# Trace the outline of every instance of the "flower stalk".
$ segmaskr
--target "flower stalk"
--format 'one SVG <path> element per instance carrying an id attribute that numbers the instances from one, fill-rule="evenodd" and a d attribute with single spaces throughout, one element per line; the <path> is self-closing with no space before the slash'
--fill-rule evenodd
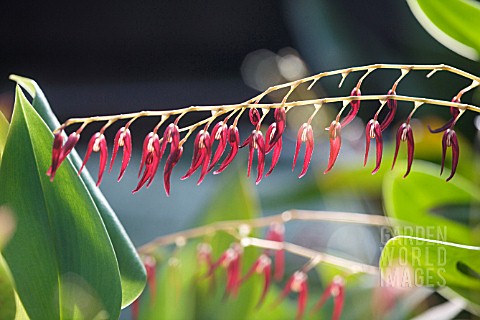
<path id="1" fill-rule="evenodd" d="M 145 184 L 148 188 L 152 183 L 167 145 L 171 145 L 164 167 L 164 189 L 168 196 L 170 192 L 170 177 L 183 152 L 183 145 L 199 127 L 204 126 L 196 135 L 191 166 L 181 179 L 186 179 L 200 168 L 200 174 L 197 184 L 201 183 L 209 172 L 220 174 L 234 160 L 240 148 L 248 146 L 249 152 L 247 176 L 251 171 L 255 153 L 257 160 L 257 169 L 256 184 L 260 183 L 264 176 L 266 155 L 273 151 L 270 167 L 265 176 L 270 175 L 279 161 L 283 143 L 282 137 L 286 128 L 287 112 L 293 108 L 299 108 L 315 105 L 315 111 L 307 121 L 299 128 L 292 169 L 298 160 L 301 144 L 306 143 L 302 169 L 299 178 L 306 174 L 313 155 L 314 147 L 314 129 L 310 123 L 320 107 L 326 104 L 342 103 L 342 108 L 328 130 L 330 137 L 330 153 L 328 165 L 323 173 L 328 173 L 336 162 L 341 146 L 341 133 L 356 116 L 360 108 L 371 108 L 366 105 L 361 105 L 361 101 L 379 101 L 380 105 L 373 119 L 368 123 L 365 134 L 366 143 L 365 164 L 367 159 L 371 138 L 376 140 L 376 165 L 372 173 L 376 173 L 380 168 L 383 150 L 382 132 L 393 122 L 400 102 L 404 101 L 414 103 L 414 111 L 421 105 L 448 106 L 452 117 L 445 125 L 437 129 L 429 129 L 433 133 L 444 132 L 442 156 L 447 148 L 452 147 L 452 172 L 447 181 L 453 178 L 458 164 L 459 147 L 453 127 L 466 110 L 480 113 L 480 107 L 461 102 L 461 96 L 480 85 L 480 78 L 469 73 L 446 65 L 398 65 L 376 64 L 365 66 L 348 68 L 325 72 L 298 80 L 271 87 L 258 95 L 242 103 L 230 105 L 208 106 L 193 106 L 177 110 L 147 111 L 119 115 L 69 119 L 53 132 L 55 136 L 52 152 L 52 164 L 47 173 L 52 180 L 61 164 L 78 140 L 82 131 L 86 126 L 96 122 L 106 122 L 101 130 L 91 139 L 84 162 L 84 166 L 92 151 L 100 151 L 100 163 L 98 185 L 101 181 L 106 164 L 107 148 L 103 133 L 116 121 L 129 120 L 117 133 L 114 141 L 109 171 L 111 171 L 118 151 L 123 147 L 123 155 L 118 181 L 122 178 L 129 164 L 133 148 L 130 128 L 133 123 L 143 117 L 161 117 L 159 123 L 145 139 L 140 167 L 139 182 L 133 192 L 138 192 Z M 399 82 L 412 72 L 429 71 L 427 79 L 440 70 L 471 80 L 471 84 L 463 88 L 449 101 L 398 94 Z M 290 96 L 300 85 L 309 83 L 310 90 L 321 78 L 342 75 L 340 86 L 349 74 L 364 72 L 348 97 L 326 97 L 307 100 L 288 101 Z M 384 69 L 400 70 L 400 75 L 386 94 L 379 95 L 362 93 L 360 88 L 372 72 Z M 397 146 L 394 158 L 397 158 L 399 141 L 407 141 L 408 150 L 408 160 L 407 175 L 412 165 L 414 140 L 410 129 L 404 128 L 405 132 L 397 132 Z M 240 133 L 237 126 L 239 120 L 247 109 L 250 122 L 254 127 L 249 136 L 240 145 Z M 210 115 L 195 123 L 185 126 L 179 125 L 180 119 L 193 112 L 209 112 Z M 289 89 L 280 102 L 263 103 L 262 98 L 276 90 Z M 73 124 L 80 124 L 80 128 L 63 144 L 63 131 Z M 262 126 L 270 110 L 274 110 L 274 119 L 263 134 Z M 389 111 L 383 120 L 378 122 L 377 118 L 386 103 Z M 340 120 L 342 112 L 348 105 L 352 106 L 347 115 Z M 413 111 L 404 123 L 409 124 Z M 165 126 L 162 136 L 156 133 Z M 228 144 L 230 146 L 228 155 L 224 156 Z M 213 125 L 213 130 L 209 131 L 209 125 Z M 215 150 L 213 144 L 218 141 Z M 170 118 L 173 122 L 168 124 Z"/>

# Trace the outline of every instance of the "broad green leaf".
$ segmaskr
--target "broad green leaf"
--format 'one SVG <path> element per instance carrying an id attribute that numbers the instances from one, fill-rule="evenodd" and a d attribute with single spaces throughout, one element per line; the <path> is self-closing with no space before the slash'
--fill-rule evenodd
<path id="1" fill-rule="evenodd" d="M 457 53 L 473 60 L 478 60 L 480 57 L 480 39 L 478 36 L 478 30 L 480 30 L 480 2 L 471 0 L 443 0 L 439 1 L 425 0 L 407 0 L 411 10 L 417 19 L 430 35 L 445 46 Z"/>
<path id="2" fill-rule="evenodd" d="M 439 177 L 440 168 L 436 165 L 420 161 L 416 161 L 410 174 L 406 179 L 403 178 L 404 170 L 397 169 L 387 174 L 384 181 L 383 192 L 385 208 L 387 215 L 407 223 L 409 226 L 399 226 L 394 230 L 395 234 L 414 236 L 471 245 L 480 245 L 480 238 L 478 231 L 474 232 L 476 223 L 478 228 L 479 219 L 478 214 L 478 206 L 480 202 L 480 192 L 479 188 L 458 175 L 449 182 L 445 182 L 444 178 Z M 459 222 L 460 211 L 455 209 L 465 207 L 465 223 Z M 439 214 L 444 211 L 448 212 L 448 216 Z M 472 214 L 477 211 L 476 217 Z M 404 163 L 398 166 L 403 167 Z M 468 209 L 472 206 L 473 210 Z"/>
<path id="3" fill-rule="evenodd" d="M 145 286 L 146 277 L 143 265 L 138 256 L 136 251 L 127 234 L 108 202 L 95 183 L 87 170 L 82 170 L 81 177 L 96 207 L 100 213 L 113 245 L 119 266 L 122 285 L 122 308 L 128 305 L 139 296 Z M 33 106 L 44 120 L 51 131 L 60 126 L 60 124 L 52 111 L 44 94 L 36 82 L 30 79 L 14 75 L 9 78 L 15 81 L 26 90 L 33 98 Z M 70 157 L 74 166 L 77 170 L 81 167 L 82 161 L 77 152 L 73 150 Z"/>
<path id="4" fill-rule="evenodd" d="M 57 172 L 57 179 L 51 183 L 45 173 L 50 161 L 51 144 L 53 140 L 51 132 L 24 96 L 21 89 L 17 86 L 14 112 L 0 172 L 2 191 L 0 195 L 0 204 L 7 204 L 15 214 L 16 222 L 16 230 L 3 252 L 15 280 L 18 295 L 29 316 L 38 319 L 118 318 L 121 305 L 121 285 L 116 256 L 103 222 L 90 196 L 69 160 L 64 163 L 63 169 Z"/>
<path id="5" fill-rule="evenodd" d="M 9 269 L 2 255 L 0 253 L 0 319 L 14 319 L 16 312 L 16 305 L 14 288 L 11 274 Z"/>
<path id="6" fill-rule="evenodd" d="M 380 261 L 380 266 L 382 273 L 382 279 L 388 284 L 397 284 L 409 286 L 428 286 L 432 287 L 453 286 L 480 290 L 480 247 L 463 245 L 455 243 L 439 241 L 407 236 L 397 236 L 388 241 L 382 253 Z"/>
<path id="7" fill-rule="evenodd" d="M 442 288 L 447 287 L 467 300 L 471 311 L 476 313 L 480 313 L 480 247 L 464 245 L 453 243 L 406 236 L 397 236 L 388 241 L 382 253 L 380 261 L 381 275 L 385 285 L 390 286 L 416 287 L 421 286 L 440 288 L 442 294 Z"/>
<path id="8" fill-rule="evenodd" d="M 0 160 L 1 160 L 3 152 L 4 147 L 6 143 L 9 125 L 9 123 L 1 111 L 0 112 Z"/>

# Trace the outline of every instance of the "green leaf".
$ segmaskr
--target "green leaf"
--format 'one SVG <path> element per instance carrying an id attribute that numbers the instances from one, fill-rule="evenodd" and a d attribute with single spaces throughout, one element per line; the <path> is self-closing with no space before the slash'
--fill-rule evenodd
<path id="1" fill-rule="evenodd" d="M 14 319 L 16 312 L 16 306 L 15 295 L 12 278 L 10 271 L 2 255 L 0 253 L 0 315 L 0 319 Z"/>
<path id="2" fill-rule="evenodd" d="M 468 301 L 472 312 L 479 312 L 480 298 L 479 294 L 480 288 L 480 247 L 462 245 L 453 243 L 406 236 L 397 236 L 388 241 L 382 253 L 380 261 L 381 277 L 384 284 L 407 287 L 424 286 L 438 288 L 448 287 Z"/>
<path id="3" fill-rule="evenodd" d="M 409 226 L 399 226 L 393 231 L 397 234 L 414 236 L 471 245 L 480 245 L 480 237 L 478 232 L 474 232 L 475 222 L 478 226 L 478 216 L 476 222 L 469 209 L 467 210 L 465 219 L 468 223 L 462 223 L 459 219 L 461 212 L 457 209 L 463 206 L 467 208 L 480 203 L 480 191 L 478 187 L 458 175 L 449 182 L 445 182 L 439 175 L 440 167 L 431 163 L 416 161 L 408 178 L 403 179 L 403 169 L 396 169 L 385 176 L 383 194 L 386 213 L 389 216 L 405 222 Z M 439 214 L 444 211 L 448 212 L 448 216 Z M 399 164 L 398 168 L 403 168 L 405 164 Z"/>
<path id="4" fill-rule="evenodd" d="M 51 146 L 53 139 L 51 132 L 24 96 L 21 89 L 17 86 L 14 112 L 0 172 L 2 191 L 0 195 L 0 204 L 8 204 L 16 219 L 16 230 L 3 252 L 15 280 L 18 295 L 29 316 L 38 319 L 118 318 L 121 305 L 121 285 L 116 257 L 107 232 L 97 209 L 70 161 L 66 161 L 54 182 L 50 182 L 45 173 L 50 161 Z"/>
<path id="5" fill-rule="evenodd" d="M 1 160 L 5 144 L 6 144 L 7 137 L 8 133 L 9 123 L 1 111 L 0 112 L 0 160 Z"/>
<path id="6" fill-rule="evenodd" d="M 480 56 L 480 39 L 478 35 L 478 30 L 480 30 L 480 2 L 469 0 L 443 0 L 439 1 L 425 0 L 407 0 L 412 12 L 420 23 L 431 36 L 448 48 L 463 56 L 473 60 L 479 60 Z"/>
<path id="7" fill-rule="evenodd" d="M 380 261 L 380 265 L 382 272 L 382 279 L 388 283 L 393 283 L 417 286 L 428 286 L 433 287 L 452 286 L 473 289 L 480 289 L 480 247 L 463 245 L 454 243 L 407 236 L 397 236 L 388 241 L 382 253 Z"/>
<path id="8" fill-rule="evenodd" d="M 100 213 L 113 245 L 119 266 L 122 285 L 122 307 L 125 307 L 134 301 L 140 294 L 145 286 L 146 278 L 145 270 L 141 261 L 138 256 L 135 248 L 131 242 L 127 234 L 110 205 L 95 183 L 87 170 L 82 170 L 81 177 L 97 209 Z M 60 124 L 52 111 L 44 94 L 36 82 L 30 79 L 14 75 L 9 78 L 15 81 L 25 89 L 33 98 L 33 106 L 48 125 L 49 129 L 52 131 L 60 126 Z M 83 162 L 77 152 L 73 150 L 70 156 L 74 167 L 78 170 Z"/>

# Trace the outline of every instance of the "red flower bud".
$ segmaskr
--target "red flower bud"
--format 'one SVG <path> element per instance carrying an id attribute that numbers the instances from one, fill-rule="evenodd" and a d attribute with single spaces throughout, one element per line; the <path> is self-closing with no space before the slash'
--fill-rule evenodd
<path id="1" fill-rule="evenodd" d="M 350 103 L 351 107 L 350 111 L 341 122 L 342 127 L 344 127 L 350 123 L 353 120 L 357 114 L 359 110 L 361 101 L 359 100 L 352 100 Z M 355 87 L 351 92 L 350 96 L 360 96 L 361 92 L 359 88 Z"/>
<path id="2" fill-rule="evenodd" d="M 293 161 L 292 170 L 293 171 L 295 167 L 299 152 L 302 142 L 306 142 L 306 147 L 305 151 L 304 162 L 302 170 L 298 178 L 302 178 L 306 173 L 312 157 L 314 146 L 314 142 L 313 131 L 311 125 L 305 122 L 300 128 L 297 135 L 296 147 Z"/>
<path id="3" fill-rule="evenodd" d="M 78 173 L 80 175 L 90 157 L 92 151 L 95 152 L 100 152 L 100 161 L 99 168 L 98 177 L 96 185 L 99 186 L 102 180 L 103 174 L 106 167 L 108 155 L 107 145 L 105 137 L 102 133 L 98 132 L 92 136 L 89 142 L 84 160 L 80 169 Z"/>
<path id="4" fill-rule="evenodd" d="M 114 141 L 114 145 L 112 153 L 112 157 L 110 163 L 109 172 L 111 172 L 119 147 L 123 147 L 123 154 L 121 167 L 119 175 L 117 181 L 121 180 L 129 163 L 131 157 L 132 151 L 132 143 L 130 130 L 123 127 L 117 131 Z"/>
<path id="5" fill-rule="evenodd" d="M 441 171 L 441 175 L 443 172 L 445 161 L 447 148 L 452 147 L 452 164 L 451 173 L 449 177 L 448 177 L 446 181 L 451 180 L 455 174 L 458 163 L 459 155 L 459 146 L 457 136 L 453 129 L 447 129 L 444 133 L 442 140 L 442 152 Z"/>
<path id="6" fill-rule="evenodd" d="M 214 175 L 221 173 L 233 160 L 237 154 L 239 149 L 240 139 L 239 133 L 237 127 L 231 125 L 228 130 L 228 142 L 231 148 L 231 149 L 229 153 L 222 163 L 219 169 L 213 172 Z"/>
<path id="7" fill-rule="evenodd" d="M 331 124 L 329 129 L 330 143 L 330 153 L 329 160 L 327 168 L 324 172 L 324 174 L 328 173 L 333 167 L 335 163 L 339 153 L 341 146 L 341 131 L 342 125 L 338 122 L 335 119 Z"/>
<path id="8" fill-rule="evenodd" d="M 407 165 L 407 170 L 404 176 L 405 179 L 410 172 L 413 161 L 414 155 L 414 139 L 412 130 L 410 125 L 404 122 L 399 128 L 397 132 L 396 139 L 396 144 L 394 157 L 392 165 L 392 169 L 393 169 L 396 161 L 399 150 L 401 140 L 402 141 L 407 141 L 408 156 Z"/>
<path id="9" fill-rule="evenodd" d="M 364 160 L 364 166 L 366 165 L 368 158 L 370 143 L 371 138 L 376 140 L 376 166 L 372 172 L 374 175 L 379 169 L 381 164 L 383 148 L 382 132 L 378 121 L 372 119 L 368 123 L 366 127 L 366 148 Z"/>

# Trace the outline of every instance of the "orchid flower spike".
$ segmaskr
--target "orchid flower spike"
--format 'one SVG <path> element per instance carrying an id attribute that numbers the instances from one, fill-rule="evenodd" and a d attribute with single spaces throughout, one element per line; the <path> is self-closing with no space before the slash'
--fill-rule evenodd
<path id="1" fill-rule="evenodd" d="M 253 264 L 249 270 L 240 282 L 244 283 L 243 282 L 247 280 L 255 273 L 263 275 L 264 280 L 264 284 L 261 296 L 256 306 L 257 308 L 260 307 L 264 300 L 268 291 L 271 281 L 271 260 L 266 254 L 262 254 Z"/>
<path id="2" fill-rule="evenodd" d="M 372 172 L 374 175 L 379 169 L 381 164 L 383 148 L 383 142 L 381 128 L 379 122 L 373 119 L 368 122 L 366 129 L 366 148 L 364 160 L 364 166 L 366 165 L 368 158 L 370 143 L 371 138 L 376 140 L 376 166 Z"/>
<path id="3" fill-rule="evenodd" d="M 414 139 L 412 129 L 409 123 L 403 123 L 397 131 L 396 138 L 396 144 L 394 157 L 392 165 L 393 170 L 398 154 L 401 142 L 407 142 L 407 170 L 404 176 L 405 179 L 410 172 L 414 157 Z"/>
<path id="4" fill-rule="evenodd" d="M 302 170 L 298 178 L 302 178 L 306 173 L 308 169 L 311 159 L 313 153 L 314 145 L 314 139 L 312 126 L 308 123 L 304 123 L 300 128 L 297 135 L 296 147 L 293 161 L 292 170 L 293 171 L 295 167 L 297 161 L 298 155 L 302 142 L 306 142 L 306 147 L 305 151 L 304 162 Z"/>
<path id="5" fill-rule="evenodd" d="M 330 154 L 327 168 L 324 172 L 324 174 L 328 173 L 333 167 L 335 163 L 339 153 L 341 146 L 341 130 L 342 126 L 340 122 L 339 122 L 335 120 L 331 123 L 329 130 L 330 144 Z"/>
<path id="6" fill-rule="evenodd" d="M 114 164 L 119 147 L 123 147 L 123 154 L 120 172 L 117 181 L 121 180 L 129 163 L 131 157 L 132 151 L 132 142 L 130 130 L 125 127 L 123 127 L 118 130 L 114 139 L 114 145 L 112 153 L 112 157 L 110 163 L 109 172 L 111 172 Z"/>
<path id="7" fill-rule="evenodd" d="M 342 312 L 344 301 L 345 295 L 344 290 L 344 286 L 345 280 L 340 276 L 335 276 L 331 284 L 328 285 L 324 292 L 315 306 L 314 305 L 313 311 L 318 311 L 324 304 L 329 297 L 333 297 L 334 303 L 334 307 L 331 320 L 339 320 Z"/>
<path id="8" fill-rule="evenodd" d="M 197 185 L 201 183 L 208 172 L 211 154 L 211 140 L 208 131 L 200 130 L 196 137 L 194 144 L 194 149 L 191 166 L 185 175 L 180 179 L 183 180 L 189 178 L 201 165 L 202 167 L 201 173 Z"/>
<path id="9" fill-rule="evenodd" d="M 106 167 L 108 155 L 107 145 L 105 137 L 102 133 L 98 132 L 92 136 L 89 142 L 84 160 L 80 169 L 78 173 L 80 175 L 84 168 L 92 152 L 100 152 L 100 159 L 98 177 L 96 185 L 99 186 L 102 180 L 104 171 Z"/>
<path id="10" fill-rule="evenodd" d="M 441 171 L 441 175 L 443 172 L 445 161 L 447 148 L 452 147 L 452 165 L 451 172 L 450 176 L 445 181 L 450 181 L 455 174 L 458 163 L 459 157 L 459 146 L 457 136 L 453 129 L 447 129 L 444 133 L 442 141 L 442 152 Z"/>
<path id="11" fill-rule="evenodd" d="M 249 177 L 250 175 L 253 159 L 255 148 L 257 151 L 257 156 L 258 160 L 257 169 L 257 173 L 256 184 L 258 185 L 262 179 L 264 170 L 265 162 L 265 142 L 261 130 L 253 130 L 251 134 L 243 143 L 239 148 L 242 148 L 248 145 L 249 147 L 249 156 L 248 163 L 247 176 Z"/>
<path id="12" fill-rule="evenodd" d="M 50 180 L 53 181 L 55 176 L 56 172 L 61 164 L 72 150 L 78 142 L 80 138 L 80 134 L 74 132 L 69 135 L 64 145 L 62 146 L 63 141 L 63 137 L 61 132 L 55 133 L 52 151 L 52 162 L 50 167 L 47 171 L 47 176 L 50 176 Z"/>
<path id="13" fill-rule="evenodd" d="M 308 277 L 306 273 L 302 271 L 296 271 L 289 279 L 286 284 L 277 302 L 278 303 L 284 299 L 290 292 L 294 292 L 298 293 L 298 302 L 296 320 L 300 320 L 303 316 L 305 309 L 308 297 L 308 286 L 307 281 Z"/>
<path id="14" fill-rule="evenodd" d="M 213 172 L 215 175 L 220 173 L 228 167 L 228 166 L 233 160 L 237 154 L 239 149 L 240 139 L 238 128 L 232 125 L 231 125 L 228 130 L 228 142 L 231 148 L 230 152 L 229 153 L 222 163 L 219 169 Z"/>

